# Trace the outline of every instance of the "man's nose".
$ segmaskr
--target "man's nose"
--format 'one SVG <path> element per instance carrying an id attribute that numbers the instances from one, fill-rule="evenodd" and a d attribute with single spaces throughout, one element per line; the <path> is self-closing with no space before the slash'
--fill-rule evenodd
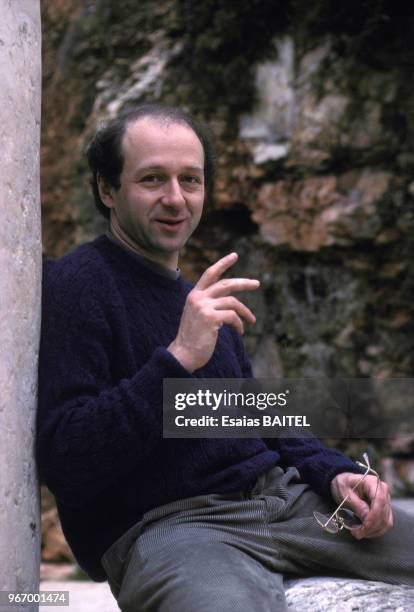
<path id="1" fill-rule="evenodd" d="M 183 194 L 182 187 L 178 179 L 173 178 L 165 184 L 165 188 L 162 200 L 162 204 L 173 206 L 179 206 L 186 202 Z"/>

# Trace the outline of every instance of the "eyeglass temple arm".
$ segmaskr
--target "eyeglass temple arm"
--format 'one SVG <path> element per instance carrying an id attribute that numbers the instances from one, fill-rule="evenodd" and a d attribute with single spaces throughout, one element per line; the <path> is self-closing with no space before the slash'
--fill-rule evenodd
<path id="1" fill-rule="evenodd" d="M 325 523 L 324 527 L 326 527 L 335 516 L 349 498 L 351 494 L 358 486 L 364 479 L 368 473 L 372 472 L 374 474 L 379 478 L 379 476 L 376 471 L 371 468 L 369 462 L 368 455 L 364 452 L 363 457 L 366 461 L 366 465 L 358 461 L 356 463 L 361 466 L 366 468 L 365 472 L 352 488 L 350 492 L 342 501 Z"/>

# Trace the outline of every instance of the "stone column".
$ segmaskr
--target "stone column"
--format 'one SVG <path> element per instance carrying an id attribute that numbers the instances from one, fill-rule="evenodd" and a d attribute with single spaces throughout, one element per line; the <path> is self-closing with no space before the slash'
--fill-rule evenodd
<path id="1" fill-rule="evenodd" d="M 40 321 L 41 251 L 39 178 L 39 150 L 41 79 L 41 37 L 39 0 L 0 0 L 0 205 L 0 590 L 38 592 L 39 584 L 40 539 L 39 493 L 34 458 L 38 348 Z M 24 609 L 0 604 L 0 612 Z M 34 604 L 24 608 L 25 612 L 38 610 L 38 606 Z"/>

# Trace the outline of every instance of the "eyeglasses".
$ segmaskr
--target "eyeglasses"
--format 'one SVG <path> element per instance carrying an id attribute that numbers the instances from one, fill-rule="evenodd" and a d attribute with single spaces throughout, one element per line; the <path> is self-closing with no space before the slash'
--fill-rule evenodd
<path id="1" fill-rule="evenodd" d="M 380 478 L 377 472 L 371 468 L 367 452 L 363 454 L 364 463 L 357 461 L 357 464 L 366 469 L 365 473 L 361 477 L 352 488 L 350 493 L 343 499 L 339 505 L 330 516 L 316 511 L 313 514 L 316 520 L 321 527 L 329 533 L 336 534 L 345 528 L 349 530 L 362 524 L 359 518 L 351 511 L 342 507 L 349 498 L 351 492 L 353 492 L 366 477 L 370 473 L 376 476 L 377 481 L 374 499 L 377 493 Z"/>

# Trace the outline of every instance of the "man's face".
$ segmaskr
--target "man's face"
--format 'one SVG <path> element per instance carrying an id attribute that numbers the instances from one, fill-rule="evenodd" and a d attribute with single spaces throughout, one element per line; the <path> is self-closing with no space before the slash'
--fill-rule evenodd
<path id="1" fill-rule="evenodd" d="M 110 187 L 104 187 L 100 180 L 101 198 L 111 210 L 112 223 L 130 240 L 143 255 L 167 267 L 175 269 L 177 265 L 179 252 L 198 225 L 202 212 L 205 192 L 204 183 L 204 153 L 200 140 L 190 127 L 186 125 L 149 117 L 140 119 L 128 126 L 124 135 L 122 145 L 124 157 L 124 164 L 120 179 L 121 187 L 117 190 Z"/>

